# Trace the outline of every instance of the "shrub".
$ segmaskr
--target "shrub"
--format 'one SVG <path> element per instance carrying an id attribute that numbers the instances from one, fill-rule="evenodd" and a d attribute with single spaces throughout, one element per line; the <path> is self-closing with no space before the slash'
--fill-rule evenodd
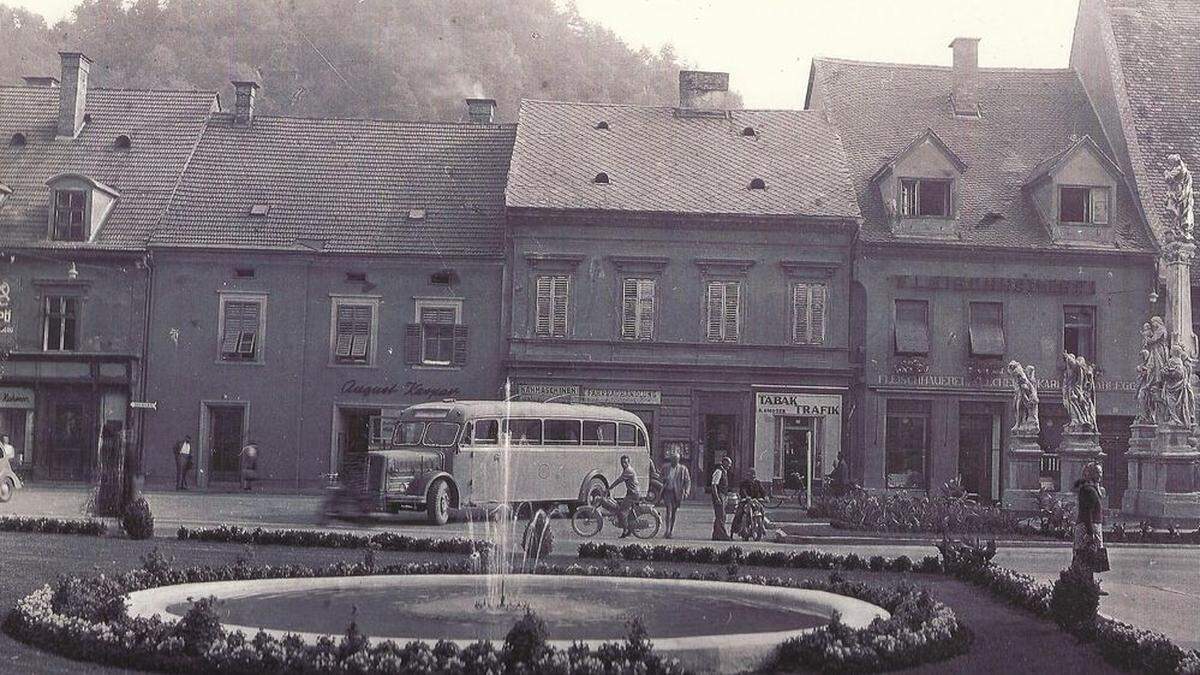
<path id="1" fill-rule="evenodd" d="M 51 598 L 51 607 L 58 613 L 81 617 L 89 621 L 106 622 L 122 620 L 127 617 L 122 584 L 102 575 L 94 579 L 86 580 L 78 578 L 60 578 Z"/>
<path id="2" fill-rule="evenodd" d="M 1050 598 L 1049 609 L 1051 618 L 1062 628 L 1074 631 L 1089 632 L 1095 624 L 1099 605 L 1100 591 L 1099 584 L 1088 574 L 1073 566 L 1060 572 L 1060 577 L 1054 584 Z"/>
<path id="3" fill-rule="evenodd" d="M 80 520 L 37 517 L 0 516 L 0 531 L 58 534 L 73 534 L 93 536 L 103 536 L 107 531 L 107 525 L 102 520 L 88 519 Z"/>
<path id="4" fill-rule="evenodd" d="M 213 528 L 194 528 L 180 527 L 177 532 L 177 539 L 185 540 L 238 543 L 260 545 L 276 545 L 331 548 L 364 548 L 373 543 L 379 550 L 394 551 L 470 554 L 488 547 L 486 542 L 462 538 L 422 538 L 390 532 L 382 532 L 372 535 L 365 535 L 348 532 L 339 532 L 275 529 L 269 530 L 261 528 L 247 529 L 236 526 L 220 526 Z"/>
<path id="5" fill-rule="evenodd" d="M 976 538 L 965 538 L 960 541 L 952 540 L 944 536 L 942 541 L 936 545 L 941 555 L 942 568 L 951 574 L 969 574 L 988 566 L 998 551 L 994 540 L 990 540 L 985 544 Z"/>
<path id="6" fill-rule="evenodd" d="M 215 597 L 210 597 L 194 600 L 185 614 L 174 626 L 171 634 L 182 641 L 185 652 L 192 655 L 198 655 L 206 653 L 212 645 L 223 636 L 223 631 L 220 618 L 215 608 L 217 601 Z"/>
<path id="7" fill-rule="evenodd" d="M 505 639 L 504 651 L 510 663 L 534 663 L 547 648 L 548 630 L 545 622 L 530 609 L 526 609 L 524 616 L 515 623 L 508 633 Z"/>
<path id="8" fill-rule="evenodd" d="M 130 538 L 136 540 L 143 540 L 153 537 L 154 527 L 154 521 L 149 504 L 144 497 L 138 497 L 128 504 L 121 518 L 121 524 L 123 529 Z"/>
<path id="9" fill-rule="evenodd" d="M 541 560 L 550 556 L 553 550 L 554 536 L 550 526 L 550 518 L 544 510 L 538 510 L 530 520 L 525 529 L 522 538 L 522 548 L 529 559 Z"/>

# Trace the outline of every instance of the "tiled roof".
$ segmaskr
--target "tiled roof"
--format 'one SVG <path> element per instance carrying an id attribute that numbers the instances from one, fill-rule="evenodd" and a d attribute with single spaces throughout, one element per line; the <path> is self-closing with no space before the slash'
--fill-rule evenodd
<path id="1" fill-rule="evenodd" d="M 862 239 L 879 242 L 912 240 L 892 234 L 879 190 L 870 180 L 883 165 L 929 128 L 968 166 L 961 179 L 958 238 L 938 242 L 952 245 L 1027 248 L 1054 247 L 1049 234 L 1021 187 L 1035 169 L 1064 152 L 1085 135 L 1097 140 L 1101 151 L 1111 157 L 1111 152 L 1077 76 L 1069 70 L 978 69 L 978 96 L 983 115 L 979 118 L 955 117 L 950 102 L 951 68 L 815 59 L 810 86 L 810 108 L 824 108 L 843 139 L 863 219 Z M 1118 244 L 1123 250 L 1148 248 L 1150 239 L 1126 190 L 1119 191 L 1114 222 Z"/>
<path id="2" fill-rule="evenodd" d="M 1132 128 L 1137 137 L 1127 138 L 1134 163 L 1135 180 L 1147 216 L 1157 232 L 1161 231 L 1165 190 L 1163 175 L 1168 154 L 1180 154 L 1195 174 L 1200 170 L 1200 24 L 1200 3 L 1189 0 L 1104 0 L 1103 4 L 1110 23 L 1123 82 L 1129 105 L 1118 105 L 1126 129 Z"/>
<path id="3" fill-rule="evenodd" d="M 132 90 L 92 88 L 87 93 L 86 113 L 90 118 L 76 138 L 56 138 L 59 92 L 57 88 L 0 86 L 0 181 L 13 191 L 0 207 L 0 245 L 58 248 L 141 249 L 163 214 L 180 175 L 203 130 L 204 123 L 217 101 L 213 92 Z M 92 243 L 51 242 L 46 240 L 49 214 L 49 178 L 61 173 L 77 173 L 112 187 L 121 195 Z M 126 150 L 113 147 L 117 135 L 128 135 L 132 143 Z M 11 145 L 10 140 L 17 133 L 25 135 L 25 146 Z"/>
<path id="4" fill-rule="evenodd" d="M 504 187 L 514 135 L 512 125 L 408 122 L 347 119 L 306 119 L 257 116 L 249 126 L 237 124 L 225 113 L 213 116 L 182 179 L 164 226 L 155 235 L 151 244 L 188 247 L 221 247 L 410 255 L 498 256 L 502 253 L 504 220 Z M 249 215 L 255 204 L 270 208 L 264 216 Z"/>
<path id="5" fill-rule="evenodd" d="M 858 213 L 846 168 L 843 148 L 834 128 L 817 113 L 798 111 L 736 110 L 721 116 L 677 116 L 675 108 L 607 104 L 522 101 L 507 193 L 508 207 L 750 215 L 797 215 L 854 219 Z M 767 189 L 755 190 L 748 188 L 755 177 L 764 180 Z M 598 173 L 608 174 L 608 185 L 593 182 Z M 599 122 L 607 122 L 608 129 L 596 129 Z M 755 133 L 742 135 L 747 126 Z"/>

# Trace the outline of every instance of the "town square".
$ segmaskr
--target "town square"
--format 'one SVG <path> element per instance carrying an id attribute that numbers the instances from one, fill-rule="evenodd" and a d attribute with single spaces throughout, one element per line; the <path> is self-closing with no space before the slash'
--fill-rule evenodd
<path id="1" fill-rule="evenodd" d="M 1190 0 L 810 1 L 557 0 L 0 0 L 0 671 L 18 673 L 616 673 L 933 672 L 1200 673 L 1200 318 L 1193 171 L 1200 167 L 1200 5 Z"/>

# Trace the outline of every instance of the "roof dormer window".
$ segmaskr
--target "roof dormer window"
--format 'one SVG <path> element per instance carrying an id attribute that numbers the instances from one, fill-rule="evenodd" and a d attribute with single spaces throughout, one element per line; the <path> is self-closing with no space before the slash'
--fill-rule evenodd
<path id="1" fill-rule="evenodd" d="M 951 216 L 951 202 L 950 198 L 952 181 L 944 179 L 901 178 L 900 203 L 900 216 L 905 217 L 936 217 L 945 218 Z"/>
<path id="2" fill-rule="evenodd" d="M 17 132 L 12 134 L 9 141 L 10 146 L 15 147 L 25 147 L 27 140 L 25 134 Z"/>
<path id="3" fill-rule="evenodd" d="M 1059 186 L 1059 223 L 1104 225 L 1109 223 L 1109 197 L 1110 191 L 1108 187 L 1093 187 Z"/>
<path id="4" fill-rule="evenodd" d="M 610 180 L 607 173 L 602 172 L 597 174 L 593 180 L 594 184 L 609 184 Z"/>
<path id="5" fill-rule="evenodd" d="M 49 219 L 47 235 L 52 241 L 90 242 L 102 226 L 120 196 L 116 190 L 87 176 L 76 173 L 57 174 L 46 182 L 50 190 Z"/>
<path id="6" fill-rule="evenodd" d="M 52 238 L 57 241 L 85 241 L 87 237 L 86 233 L 87 211 L 87 194 L 85 190 L 66 189 L 54 190 L 54 199 L 52 219 L 53 227 Z"/>

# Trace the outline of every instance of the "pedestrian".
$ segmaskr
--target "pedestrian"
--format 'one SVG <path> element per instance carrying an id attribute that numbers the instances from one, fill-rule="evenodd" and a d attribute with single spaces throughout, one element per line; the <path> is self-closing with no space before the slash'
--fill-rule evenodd
<path id="1" fill-rule="evenodd" d="M 1089 462 L 1083 466 L 1082 478 L 1076 481 L 1074 487 L 1078 495 L 1077 521 L 1074 528 L 1072 567 L 1085 574 L 1088 579 L 1094 581 L 1094 573 L 1110 571 L 1108 556 L 1103 541 L 1103 509 L 1099 486 L 1103 473 L 1102 466 L 1096 462 Z M 1108 595 L 1102 590 L 1100 595 Z"/>
<path id="2" fill-rule="evenodd" d="M 710 481 L 712 503 L 714 515 L 714 521 L 712 535 L 713 541 L 728 541 L 730 538 L 725 526 L 725 497 L 729 490 L 732 460 L 726 455 L 712 473 Z"/>
<path id="3" fill-rule="evenodd" d="M 176 490 L 188 490 L 187 483 L 188 475 L 192 467 L 192 447 L 190 435 L 185 435 L 183 439 L 179 441 L 175 444 L 174 451 L 176 467 Z"/>
<path id="4" fill-rule="evenodd" d="M 242 450 L 240 456 L 240 472 L 242 489 L 246 491 L 251 491 L 253 486 L 253 482 L 258 480 L 257 459 L 258 450 L 257 445 L 253 442 L 249 442 Z"/>
<path id="5" fill-rule="evenodd" d="M 11 461 L 15 459 L 16 454 L 15 447 L 12 445 L 9 434 L 0 434 L 0 457 Z"/>
<path id="6" fill-rule="evenodd" d="M 663 471 L 663 484 L 660 495 L 666 514 L 666 527 L 665 538 L 672 538 L 678 510 L 683 500 L 690 496 L 691 486 L 690 472 L 686 466 L 680 463 L 680 457 L 678 451 L 672 451 L 668 457 L 668 462 Z"/>

